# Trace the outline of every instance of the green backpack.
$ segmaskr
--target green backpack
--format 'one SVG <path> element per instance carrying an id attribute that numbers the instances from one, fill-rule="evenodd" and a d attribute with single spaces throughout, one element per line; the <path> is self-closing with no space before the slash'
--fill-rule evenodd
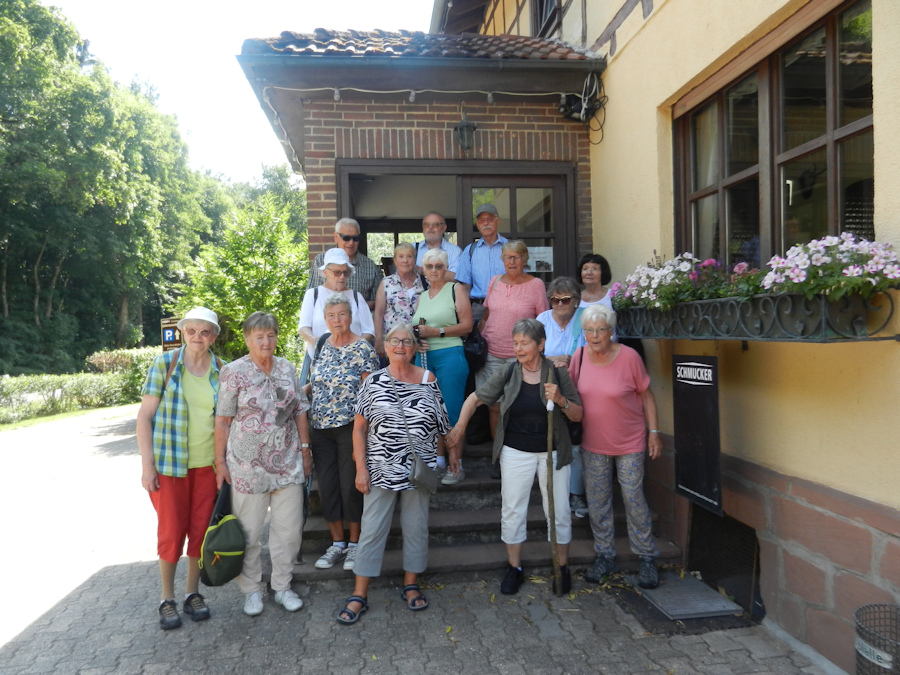
<path id="1" fill-rule="evenodd" d="M 202 544 L 199 563 L 200 571 L 200 579 L 206 586 L 221 586 L 232 580 L 241 573 L 246 542 L 244 532 L 236 517 L 230 514 L 230 486 L 224 482 L 216 502 L 211 519 Z"/>

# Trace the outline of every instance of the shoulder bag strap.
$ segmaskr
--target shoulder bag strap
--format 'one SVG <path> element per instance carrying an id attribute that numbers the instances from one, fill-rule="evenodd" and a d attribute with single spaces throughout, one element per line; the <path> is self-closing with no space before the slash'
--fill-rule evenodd
<path id="1" fill-rule="evenodd" d="M 168 368 L 166 377 L 161 391 L 160 398 L 164 392 L 172 375 L 178 360 L 179 352 L 183 351 L 184 347 L 181 347 L 176 353 L 171 362 Z"/>
<path id="2" fill-rule="evenodd" d="M 391 381 L 395 396 L 396 397 L 403 421 L 408 445 L 410 452 L 410 469 L 412 466 L 413 458 L 413 454 L 415 454 L 415 450 L 409 430 L 408 424 L 402 402 L 400 398 L 398 389 L 397 388 L 396 379 L 391 376 L 389 372 L 387 374 Z"/>

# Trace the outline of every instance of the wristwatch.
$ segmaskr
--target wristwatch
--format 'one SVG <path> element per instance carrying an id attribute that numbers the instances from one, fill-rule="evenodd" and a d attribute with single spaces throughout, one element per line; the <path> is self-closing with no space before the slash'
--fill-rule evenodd
<path id="1" fill-rule="evenodd" d="M 301 449 L 307 449 L 311 448 L 311 444 L 309 443 L 301 443 L 300 445 Z"/>
<path id="2" fill-rule="evenodd" d="M 446 328 L 442 327 L 440 329 L 440 337 L 445 337 L 445 329 Z"/>

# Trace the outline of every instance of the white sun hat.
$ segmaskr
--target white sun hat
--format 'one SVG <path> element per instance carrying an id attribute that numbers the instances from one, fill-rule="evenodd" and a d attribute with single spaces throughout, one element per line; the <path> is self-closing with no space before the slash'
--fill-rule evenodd
<path id="1" fill-rule="evenodd" d="M 183 327 L 186 322 L 194 320 L 197 321 L 204 321 L 215 326 L 218 332 L 220 329 L 217 314 L 208 308 L 198 306 L 193 308 L 186 313 L 183 318 L 178 321 L 177 326 L 178 330 L 183 330 Z"/>
<path id="2" fill-rule="evenodd" d="M 328 265 L 332 264 L 339 265 L 347 265 L 352 270 L 356 269 L 351 263 L 348 254 L 342 248 L 333 248 L 326 251 L 324 258 L 323 264 L 319 267 L 320 271 L 324 271 Z"/>

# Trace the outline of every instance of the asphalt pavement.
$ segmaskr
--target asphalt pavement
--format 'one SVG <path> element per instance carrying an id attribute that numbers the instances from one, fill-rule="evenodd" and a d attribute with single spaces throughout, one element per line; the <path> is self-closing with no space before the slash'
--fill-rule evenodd
<path id="1" fill-rule="evenodd" d="M 158 579 L 155 551 L 155 514 L 140 484 L 140 461 L 134 436 L 135 405 L 0 432 L 0 460 L 6 480 L 0 495 L 0 512 L 6 516 L 1 572 L 7 581 L 0 624 L 0 673 L 218 673 L 234 671 L 284 673 L 525 673 L 748 673 L 807 674 L 835 672 L 789 647 L 763 625 L 668 637 L 650 633 L 612 597 L 577 578 L 573 593 L 558 599 L 544 577 L 531 577 L 516 596 L 501 596 L 496 572 L 423 576 L 430 605 L 424 612 L 409 612 L 400 598 L 400 578 L 377 579 L 370 590 L 370 608 L 355 626 L 339 626 L 333 618 L 352 589 L 352 578 L 294 585 L 306 606 L 291 615 L 267 597 L 264 614 L 253 619 L 242 614 L 243 599 L 234 585 L 204 590 L 213 618 L 166 631 L 157 627 Z M 183 588 L 184 571 L 180 567 L 177 584 Z"/>

